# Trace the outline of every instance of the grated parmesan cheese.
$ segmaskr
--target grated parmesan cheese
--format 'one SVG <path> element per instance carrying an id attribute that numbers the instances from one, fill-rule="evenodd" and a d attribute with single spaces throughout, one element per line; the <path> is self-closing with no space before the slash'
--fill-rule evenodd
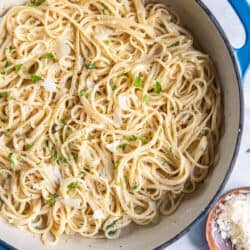
<path id="1" fill-rule="evenodd" d="M 56 92 L 57 90 L 57 85 L 51 80 L 47 78 L 47 79 L 44 80 L 41 85 L 45 88 L 46 91 L 51 92 Z"/>
<path id="2" fill-rule="evenodd" d="M 104 219 L 105 217 L 105 216 L 102 210 L 98 209 L 99 210 L 95 210 L 93 216 L 94 219 Z"/>
<path id="3" fill-rule="evenodd" d="M 225 239 L 231 239 L 232 244 L 238 249 L 250 249 L 250 192 L 245 194 L 233 195 L 226 199 L 216 221 L 222 238 Z"/>

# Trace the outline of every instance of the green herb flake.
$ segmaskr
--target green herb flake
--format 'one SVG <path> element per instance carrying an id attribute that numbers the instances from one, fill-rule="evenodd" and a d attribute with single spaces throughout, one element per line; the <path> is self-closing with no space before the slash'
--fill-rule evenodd
<path id="1" fill-rule="evenodd" d="M 78 154 L 74 153 L 72 153 L 72 156 L 75 161 L 79 160 L 78 159 Z"/>
<path id="2" fill-rule="evenodd" d="M 14 48 L 11 46 L 10 46 L 6 49 L 10 52 L 12 52 Z"/>
<path id="3" fill-rule="evenodd" d="M 161 28 L 165 29 L 166 27 L 164 23 L 162 22 L 159 23 L 159 24 Z"/>
<path id="4" fill-rule="evenodd" d="M 113 166 L 114 169 L 118 169 L 120 162 L 121 161 L 116 161 Z"/>
<path id="5" fill-rule="evenodd" d="M 46 0 L 35 0 L 30 2 L 26 5 L 29 7 L 37 7 L 43 4 L 43 2 L 44 4 Z"/>
<path id="6" fill-rule="evenodd" d="M 173 149 L 174 148 L 170 147 L 169 148 L 165 154 L 167 158 L 171 158 L 173 155 Z"/>
<path id="7" fill-rule="evenodd" d="M 143 84 L 142 86 L 142 81 L 140 75 L 138 75 L 135 79 L 133 83 L 133 86 L 137 88 L 142 88 Z"/>
<path id="8" fill-rule="evenodd" d="M 7 61 L 4 67 L 6 69 L 11 66 L 11 63 Z"/>
<path id="9" fill-rule="evenodd" d="M 109 45 L 110 44 L 110 40 L 107 39 L 103 40 L 103 42 L 104 44 Z"/>
<path id="10" fill-rule="evenodd" d="M 49 194 L 48 198 L 47 203 L 50 207 L 53 207 L 55 203 L 57 197 L 58 197 L 60 196 L 56 193 L 52 194 Z"/>
<path id="11" fill-rule="evenodd" d="M 10 162 L 10 166 L 12 170 L 13 169 L 15 168 L 15 163 L 13 159 L 13 154 L 11 151 L 8 155 L 8 158 Z"/>
<path id="12" fill-rule="evenodd" d="M 66 127 L 67 123 L 65 119 L 61 119 L 61 123 L 64 127 L 65 125 Z"/>
<path id="13" fill-rule="evenodd" d="M 85 92 L 87 91 L 81 90 L 80 92 L 80 96 L 83 97 L 88 98 L 89 97 L 89 93 Z"/>
<path id="14" fill-rule="evenodd" d="M 21 70 L 22 64 L 19 64 L 15 65 L 15 71 L 18 72 Z"/>
<path id="15" fill-rule="evenodd" d="M 89 70 L 97 68 L 95 67 L 97 66 L 93 63 L 88 63 L 90 64 L 86 64 L 85 67 L 85 68 Z"/>
<path id="16" fill-rule="evenodd" d="M 0 211 L 1 211 L 4 204 L 3 200 L 0 198 Z"/>
<path id="17" fill-rule="evenodd" d="M 128 136 L 128 141 L 133 142 L 131 141 L 135 141 L 139 138 L 137 136 L 133 135 L 129 137 Z"/>
<path id="18" fill-rule="evenodd" d="M 35 83 L 43 79 L 42 78 L 42 77 L 38 75 L 34 74 L 33 75 L 32 73 L 31 78 L 32 83 Z"/>
<path id="19" fill-rule="evenodd" d="M 117 87 L 113 80 L 110 81 L 110 86 L 113 91 L 114 91 Z"/>
<path id="20" fill-rule="evenodd" d="M 177 42 L 172 44 L 168 46 L 167 47 L 167 48 L 171 48 L 177 46 L 178 46 L 179 43 Z"/>
<path id="21" fill-rule="evenodd" d="M 63 162 L 65 164 L 69 163 L 68 162 L 66 158 L 64 157 L 62 157 L 64 156 L 59 153 L 57 151 L 54 155 L 54 161 L 58 163 Z"/>
<path id="22" fill-rule="evenodd" d="M 126 73 L 124 72 L 119 73 L 116 77 L 119 78 L 126 75 Z"/>
<path id="23" fill-rule="evenodd" d="M 51 52 L 47 53 L 44 55 L 45 58 L 50 60 L 54 59 L 54 57 L 53 53 L 49 53 Z"/>
<path id="24" fill-rule="evenodd" d="M 154 88 L 154 92 L 157 94 L 160 94 L 162 91 L 162 87 L 160 83 L 161 82 L 156 81 Z"/>
<path id="25" fill-rule="evenodd" d="M 70 183 L 67 187 L 68 191 L 66 192 L 68 193 L 73 190 L 79 189 L 80 187 L 78 182 L 74 182 Z"/>
<path id="26" fill-rule="evenodd" d="M 120 144 L 118 147 L 120 148 L 124 151 L 126 148 L 127 144 Z"/>
<path id="27" fill-rule="evenodd" d="M 148 143 L 148 137 L 146 136 L 140 136 L 139 139 L 142 143 L 144 145 Z"/>
<path id="28" fill-rule="evenodd" d="M 32 144 L 26 144 L 24 147 L 25 150 L 29 150 L 33 147 L 34 143 L 30 143 Z"/>
<path id="29" fill-rule="evenodd" d="M 6 70 L 5 69 L 1 71 L 1 75 L 6 75 Z"/>
<path id="30" fill-rule="evenodd" d="M 146 104 L 147 103 L 150 101 L 151 97 L 149 95 L 145 95 L 144 97 L 143 95 L 143 100 Z"/>
<path id="31" fill-rule="evenodd" d="M 114 227 L 116 224 L 118 220 L 119 219 L 115 220 L 106 226 L 105 230 L 108 230 Z"/>
<path id="32" fill-rule="evenodd" d="M 0 94 L 0 98 L 4 98 L 8 97 L 8 93 L 7 92 L 3 92 L 1 93 Z"/>
<path id="33" fill-rule="evenodd" d="M 250 148 L 248 148 L 246 152 L 249 153 L 250 153 Z"/>

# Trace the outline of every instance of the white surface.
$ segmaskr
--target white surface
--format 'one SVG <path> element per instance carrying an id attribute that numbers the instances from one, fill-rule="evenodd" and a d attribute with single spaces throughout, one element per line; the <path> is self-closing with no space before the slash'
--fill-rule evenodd
<path id="1" fill-rule="evenodd" d="M 233 188 L 243 186 L 250 186 L 250 153 L 246 153 L 246 151 L 250 146 L 250 87 L 250 68 L 243 84 L 244 88 L 245 104 L 245 115 L 244 130 L 239 154 L 233 171 L 227 184 L 222 192 L 222 193 Z M 235 47 L 241 47 L 245 40 L 245 33 L 240 21 L 235 14 L 231 7 L 226 0 L 202 0 L 209 8 L 214 14 L 217 18 L 225 31 L 231 43 Z M 193 226 L 190 232 L 186 234 L 176 242 L 167 248 L 167 250 L 207 250 L 208 248 L 205 238 L 205 217 L 203 220 L 197 224 Z"/>

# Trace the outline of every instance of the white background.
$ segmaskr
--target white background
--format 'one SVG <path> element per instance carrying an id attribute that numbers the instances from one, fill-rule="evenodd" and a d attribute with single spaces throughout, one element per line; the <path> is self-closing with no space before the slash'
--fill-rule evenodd
<path id="1" fill-rule="evenodd" d="M 245 120 L 242 141 L 239 154 L 232 174 L 227 184 L 222 193 L 228 190 L 236 187 L 245 186 L 250 186 L 250 153 L 246 153 L 246 151 L 250 146 L 250 67 L 243 83 L 244 87 L 245 105 Z M 227 0 L 203 0 L 209 8 L 214 14 L 217 18 L 225 31 L 232 45 L 237 48 L 241 47 L 245 41 L 245 34 L 244 29 L 240 21 L 229 4 Z M 169 250 L 208 250 L 205 238 L 205 217 L 203 220 L 197 224 L 193 226 L 192 230 L 176 242 L 166 249 Z M 250 0 L 248 0 L 248 1 L 250 5 Z"/>

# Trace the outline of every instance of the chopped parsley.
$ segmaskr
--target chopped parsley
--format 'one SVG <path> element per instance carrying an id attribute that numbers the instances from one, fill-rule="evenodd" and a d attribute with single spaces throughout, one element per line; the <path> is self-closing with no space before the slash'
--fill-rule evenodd
<path id="1" fill-rule="evenodd" d="M 1 75 L 6 75 L 6 70 L 5 69 L 1 71 Z"/>
<path id="2" fill-rule="evenodd" d="M 19 64 L 15 65 L 15 71 L 18 72 L 21 70 L 22 64 Z"/>
<path id="3" fill-rule="evenodd" d="M 89 97 L 89 93 L 85 92 L 87 91 L 81 90 L 80 92 L 80 96 L 83 97 L 88 98 Z"/>
<path id="4" fill-rule="evenodd" d="M 113 91 L 114 91 L 117 87 L 113 80 L 110 81 L 110 86 Z"/>
<path id="5" fill-rule="evenodd" d="M 42 77 L 38 75 L 34 74 L 33 75 L 32 73 L 31 78 L 32 83 L 35 83 L 43 79 L 42 78 Z"/>
<path id="6" fill-rule="evenodd" d="M 116 224 L 118 220 L 119 219 L 115 220 L 106 226 L 105 230 L 108 230 L 114 227 Z"/>
<path id="7" fill-rule="evenodd" d="M 61 122 L 64 127 L 65 125 L 66 127 L 67 123 L 65 119 L 61 119 Z"/>
<path id="8" fill-rule="evenodd" d="M 97 68 L 96 67 L 95 63 L 88 63 L 90 64 L 87 64 L 86 63 L 85 68 L 89 70 L 93 69 Z"/>
<path id="9" fill-rule="evenodd" d="M 165 29 L 166 27 L 164 23 L 162 22 L 159 23 L 159 24 L 161 28 Z"/>
<path id="10" fill-rule="evenodd" d="M 66 192 L 68 193 L 73 190 L 79 189 L 80 187 L 78 182 L 74 182 L 70 183 L 67 187 L 68 191 Z"/>
<path id="11" fill-rule="evenodd" d="M 103 42 L 104 44 L 109 45 L 110 44 L 110 40 L 107 39 L 103 40 Z"/>
<path id="12" fill-rule="evenodd" d="M 11 63 L 7 61 L 4 67 L 6 69 L 11 66 Z"/>
<path id="13" fill-rule="evenodd" d="M 1 211 L 4 203 L 2 199 L 0 197 L 0 211 Z"/>
<path id="14" fill-rule="evenodd" d="M 114 169 L 117 169 L 120 163 L 120 161 L 116 161 L 113 166 Z"/>
<path id="15" fill-rule="evenodd" d="M 147 103 L 150 101 L 151 97 L 149 95 L 145 95 L 144 97 L 143 95 L 143 100 L 146 104 Z"/>
<path id="16" fill-rule="evenodd" d="M 178 42 L 172 44 L 168 46 L 167 47 L 167 48 L 171 48 L 177 46 L 178 46 Z"/>
<path id="17" fill-rule="evenodd" d="M 79 160 L 78 159 L 78 154 L 74 153 L 72 153 L 72 156 L 75 161 Z"/>
<path id="18" fill-rule="evenodd" d="M 6 49 L 10 52 L 12 52 L 14 48 L 11 46 L 10 46 Z"/>
<path id="19" fill-rule="evenodd" d="M 30 2 L 26 5 L 29 7 L 37 7 L 43 4 L 46 0 L 35 0 Z"/>
<path id="20" fill-rule="evenodd" d="M 173 149 L 174 148 L 170 147 L 169 148 L 165 154 L 167 158 L 171 158 L 173 155 Z"/>
<path id="21" fill-rule="evenodd" d="M 146 144 L 148 141 L 148 136 L 140 136 L 139 139 L 142 143 L 142 144 Z"/>
<path id="22" fill-rule="evenodd" d="M 5 98 L 9 95 L 8 94 L 7 92 L 3 92 L 1 93 L 0 94 L 0 98 Z"/>
<path id="23" fill-rule="evenodd" d="M 15 167 L 15 163 L 13 159 L 13 154 L 11 151 L 8 155 L 8 158 L 10 162 L 10 166 L 13 170 Z"/>
<path id="24" fill-rule="evenodd" d="M 54 155 L 54 161 L 58 162 L 56 163 L 63 162 L 65 164 L 69 163 L 68 162 L 66 158 L 64 157 L 62 157 L 64 156 L 59 153 L 57 151 Z"/>
<path id="25" fill-rule="evenodd" d="M 120 148 L 124 151 L 126 148 L 127 144 L 120 144 L 118 147 Z"/>
<path id="26" fill-rule="evenodd" d="M 25 150 L 29 150 L 33 147 L 34 143 L 30 143 L 32 144 L 26 144 L 24 147 Z"/>
<path id="27" fill-rule="evenodd" d="M 139 186 L 139 184 L 138 183 L 134 183 L 133 187 L 132 185 L 132 190 L 136 190 Z"/>
<path id="28" fill-rule="evenodd" d="M 50 60 L 54 59 L 54 57 L 53 53 L 49 53 L 51 52 L 47 53 L 44 55 L 45 58 Z"/>
<path id="29" fill-rule="evenodd" d="M 56 193 L 52 194 L 49 194 L 47 202 L 47 204 L 51 207 L 55 204 L 56 198 L 60 196 Z"/>
<path id="30" fill-rule="evenodd" d="M 162 87 L 160 83 L 161 82 L 156 81 L 154 88 L 154 92 L 157 94 L 160 94 L 162 91 Z"/>
<path id="31" fill-rule="evenodd" d="M 135 79 L 133 83 L 133 86 L 137 88 L 142 88 L 142 81 L 140 75 L 138 75 Z"/>
<path id="32" fill-rule="evenodd" d="M 131 141 L 135 141 L 139 138 L 137 136 L 133 135 L 129 137 L 128 136 L 128 141 L 133 142 Z"/>
<path id="33" fill-rule="evenodd" d="M 249 153 L 250 153 L 250 148 L 248 148 L 246 152 Z"/>
<path id="34" fill-rule="evenodd" d="M 116 77 L 119 78 L 125 75 L 127 73 L 124 72 L 119 73 Z"/>

